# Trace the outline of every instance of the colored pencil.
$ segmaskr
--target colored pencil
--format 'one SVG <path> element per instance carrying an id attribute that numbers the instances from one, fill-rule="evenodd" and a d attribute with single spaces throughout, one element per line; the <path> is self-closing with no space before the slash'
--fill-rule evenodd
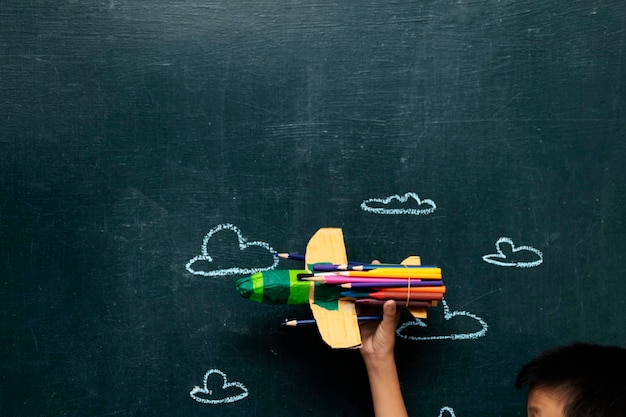
<path id="1" fill-rule="evenodd" d="M 369 279 L 378 281 L 393 280 L 442 280 L 441 274 L 437 275 L 433 274 L 432 275 L 424 274 L 396 274 L 384 275 L 372 274 L 366 275 L 366 273 L 362 273 L 360 274 L 341 274 L 338 276 L 342 276 L 348 278 L 348 279 L 357 278 Z"/>
<path id="2" fill-rule="evenodd" d="M 407 293 L 407 291 L 413 292 L 434 293 L 445 293 L 447 287 L 443 286 L 435 286 L 431 287 L 407 287 L 401 288 L 397 287 L 391 288 L 382 288 L 378 291 L 393 293 Z"/>
<path id="3" fill-rule="evenodd" d="M 317 271 L 370 271 L 378 268 L 393 269 L 401 268 L 406 269 L 406 268 L 413 269 L 436 268 L 438 267 L 434 266 L 403 265 L 399 264 L 363 264 L 356 262 L 352 263 L 347 264 L 342 264 L 320 263 L 313 264 L 313 269 Z"/>
<path id="4" fill-rule="evenodd" d="M 377 267 L 367 271 L 341 271 L 338 273 L 345 274 L 361 274 L 359 273 L 368 274 L 384 274 L 388 273 L 392 274 L 397 273 L 405 273 L 414 272 L 418 273 L 431 274 L 440 274 L 442 269 L 435 267 L 425 267 L 411 268 L 407 267 L 397 268 L 393 268 Z"/>
<path id="5" fill-rule="evenodd" d="M 354 302 L 359 305 L 364 305 L 381 306 L 388 300 L 377 299 L 365 298 L 363 299 L 359 299 Z M 409 301 L 407 306 L 406 303 L 401 303 L 403 307 L 428 307 L 432 306 L 432 302 L 428 301 Z"/>
<path id="6" fill-rule="evenodd" d="M 305 260 L 305 256 L 304 255 L 288 253 L 274 253 L 275 256 L 286 259 L 298 260 L 303 261 Z"/>
<path id="7" fill-rule="evenodd" d="M 371 293 L 368 295 L 370 298 L 381 299 L 408 300 L 410 301 L 421 300 L 443 300 L 443 293 L 427 293 L 409 292 L 411 293 L 387 292 L 379 291 L 377 292 Z"/>
<path id="8" fill-rule="evenodd" d="M 328 272 L 314 273 L 303 273 L 297 274 L 298 279 L 303 280 L 307 280 L 324 283 L 326 277 L 337 278 L 341 278 L 345 280 L 350 280 L 350 278 L 337 275 L 336 271 L 334 272 Z"/>
<path id="9" fill-rule="evenodd" d="M 354 291 L 341 292 L 342 296 L 353 298 L 368 298 L 383 299 L 406 300 L 412 301 L 419 300 L 443 300 L 443 293 L 413 292 L 415 291 L 395 292 L 385 292 L 381 291 L 371 292 L 364 292 Z"/>
<path id="10" fill-rule="evenodd" d="M 365 278 L 363 277 L 349 277 L 334 275 L 312 276 L 304 276 L 300 275 L 299 278 L 302 280 L 318 282 L 328 284 L 360 283 L 383 283 L 400 284 L 406 286 L 410 283 L 408 279 Z M 410 282 L 415 283 L 422 282 L 420 279 L 411 279 Z M 429 282 L 438 282 L 440 281 L 426 280 Z"/>
<path id="11" fill-rule="evenodd" d="M 305 261 L 306 259 L 305 255 L 290 253 L 280 253 L 276 252 L 272 255 L 285 259 L 290 259 L 294 260 Z M 363 264 L 359 262 L 348 262 L 348 267 L 359 266 Z M 321 263 L 318 265 L 330 265 L 332 264 L 327 264 Z"/>
<path id="12" fill-rule="evenodd" d="M 349 292 L 351 293 L 353 298 L 368 298 L 370 294 L 381 292 L 387 294 L 398 294 L 406 296 L 408 294 L 432 294 L 436 296 L 440 294 L 444 294 L 446 290 L 441 290 L 440 287 L 431 287 L 409 288 L 399 288 L 378 288 L 370 290 L 366 289 L 352 289 L 347 291 L 343 291 L 342 294 Z"/>
<path id="13" fill-rule="evenodd" d="M 403 279 L 411 278 L 434 279 L 441 279 L 442 276 L 440 268 L 410 269 L 388 269 L 379 268 L 369 271 L 352 271 L 338 272 L 338 275 L 354 277 L 361 277 L 394 278 L 405 278 Z"/>
<path id="14" fill-rule="evenodd" d="M 341 264 L 343 265 L 328 263 L 316 263 L 312 265 L 314 271 L 326 272 L 330 272 L 350 270 L 362 270 L 362 264 L 358 262 L 350 262 L 347 264 Z"/>
<path id="15" fill-rule="evenodd" d="M 316 324 L 316 319 L 306 319 L 304 320 L 287 320 L 280 324 L 287 326 L 293 327 L 294 326 L 309 325 Z M 381 321 L 383 316 L 358 316 L 357 318 L 359 322 L 374 321 Z"/>
<path id="16" fill-rule="evenodd" d="M 353 270 L 360 270 L 385 269 L 414 269 L 435 268 L 439 267 L 432 265 L 415 265 L 393 264 L 362 264 L 350 268 Z M 342 269 L 346 269 L 344 265 L 338 265 Z"/>
<path id="17" fill-rule="evenodd" d="M 328 272 L 337 271 L 338 269 L 336 264 L 326 263 L 317 263 L 312 265 L 314 271 L 321 271 Z"/>
<path id="18" fill-rule="evenodd" d="M 431 280 L 410 280 L 410 285 L 408 280 L 373 280 L 367 279 L 368 281 L 363 282 L 359 281 L 353 282 L 349 282 L 338 284 L 345 288 L 359 288 L 370 287 L 374 288 L 391 287 L 397 287 L 406 289 L 408 287 L 437 287 L 443 285 L 443 281 Z"/>

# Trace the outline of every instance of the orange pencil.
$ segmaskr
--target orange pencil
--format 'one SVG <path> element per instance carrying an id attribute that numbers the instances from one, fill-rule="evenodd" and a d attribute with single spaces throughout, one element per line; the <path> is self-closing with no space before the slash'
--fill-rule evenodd
<path id="1" fill-rule="evenodd" d="M 382 299 L 407 300 L 411 301 L 416 300 L 443 300 L 443 293 L 421 293 L 413 292 L 407 293 L 393 292 L 389 292 L 377 291 L 379 292 L 370 293 L 369 297 L 377 299 Z"/>

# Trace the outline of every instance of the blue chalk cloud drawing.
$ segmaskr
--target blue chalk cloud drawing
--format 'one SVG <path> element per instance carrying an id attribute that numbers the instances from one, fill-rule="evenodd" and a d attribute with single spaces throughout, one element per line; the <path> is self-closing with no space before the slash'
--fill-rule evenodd
<path id="1" fill-rule="evenodd" d="M 408 192 L 403 195 L 394 195 L 383 198 L 371 198 L 363 201 L 360 207 L 364 211 L 376 214 L 399 215 L 405 214 L 412 215 L 425 215 L 430 214 L 435 211 L 437 207 L 434 201 L 430 199 L 421 199 L 415 192 Z"/>
<path id="2" fill-rule="evenodd" d="M 500 266 L 527 268 L 539 266 L 543 261 L 543 255 L 541 251 L 532 247 L 524 245 L 516 247 L 511 239 L 506 237 L 500 237 L 496 243 L 496 253 L 485 255 L 481 258 L 486 262 Z"/>
<path id="3" fill-rule="evenodd" d="M 475 332 L 465 333 L 460 333 L 436 335 L 420 336 L 407 335 L 405 331 L 411 327 L 415 326 L 422 327 L 427 327 L 426 323 L 419 319 L 417 319 L 404 323 L 396 329 L 396 334 L 403 339 L 418 341 L 439 340 L 460 340 L 477 339 L 486 335 L 488 328 L 488 324 L 481 318 L 469 312 L 463 311 L 451 311 L 444 298 L 442 302 L 444 310 L 444 320 L 448 321 L 456 317 L 463 316 L 471 318 L 480 324 L 481 328 Z"/>
<path id="4" fill-rule="evenodd" d="M 196 386 L 190 391 L 189 395 L 198 402 L 206 404 L 211 404 L 232 403 L 240 400 L 248 396 L 248 390 L 241 382 L 228 382 L 226 374 L 218 369 L 209 369 L 205 375 L 202 387 Z"/>
<path id="5" fill-rule="evenodd" d="M 239 228 L 229 223 L 225 223 L 217 226 L 210 230 L 204 238 L 201 248 L 201 254 L 194 257 L 187 262 L 186 266 L 186 270 L 191 273 L 197 275 L 207 276 L 246 275 L 273 269 L 277 266 L 279 259 L 273 255 L 275 252 L 273 248 L 265 242 L 259 241 L 248 242 L 243 236 Z M 208 253 L 208 245 L 210 240 L 218 233 L 223 231 L 235 233 L 240 251 L 244 251 L 252 247 L 260 247 L 262 252 L 267 251 L 267 254 L 272 256 L 273 261 L 271 265 L 267 265 L 254 267 L 231 267 L 219 269 L 212 269 L 211 265 L 215 259 Z"/>

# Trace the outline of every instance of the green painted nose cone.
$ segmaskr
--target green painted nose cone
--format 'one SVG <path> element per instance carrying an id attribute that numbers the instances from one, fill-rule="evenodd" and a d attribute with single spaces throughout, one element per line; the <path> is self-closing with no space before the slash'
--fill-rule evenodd
<path id="1" fill-rule="evenodd" d="M 258 302 L 262 302 L 263 296 L 263 275 L 260 271 L 250 276 L 242 278 L 236 281 L 235 285 L 237 291 L 242 297 Z"/>
<path id="2" fill-rule="evenodd" d="M 236 289 L 237 291 L 241 296 L 245 298 L 249 298 L 253 295 L 254 291 L 252 283 L 250 277 L 246 277 L 240 279 L 236 281 Z"/>

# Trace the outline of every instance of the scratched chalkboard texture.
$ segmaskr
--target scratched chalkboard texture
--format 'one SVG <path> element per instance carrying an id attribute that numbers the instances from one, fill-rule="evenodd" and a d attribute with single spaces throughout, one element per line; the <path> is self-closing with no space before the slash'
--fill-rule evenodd
<path id="1" fill-rule="evenodd" d="M 409 411 L 413 416 L 524 416 L 526 394 L 511 387 L 518 367 L 544 348 L 577 340 L 625 345 L 626 312 L 626 4 L 621 0 L 328 1 L 90 0 L 40 1 L 0 1 L 0 415 L 5 416 L 372 416 L 368 385 L 358 352 L 327 349 L 313 327 L 286 330 L 278 324 L 286 318 L 310 318 L 308 306 L 275 306 L 252 303 L 236 294 L 233 283 L 250 269 L 302 267 L 297 261 L 283 260 L 274 265 L 270 250 L 302 252 L 310 236 L 321 226 L 342 226 L 350 259 L 399 261 L 412 254 L 441 267 L 449 292 L 424 324 L 405 319 L 398 333 L 397 361 Z"/>

